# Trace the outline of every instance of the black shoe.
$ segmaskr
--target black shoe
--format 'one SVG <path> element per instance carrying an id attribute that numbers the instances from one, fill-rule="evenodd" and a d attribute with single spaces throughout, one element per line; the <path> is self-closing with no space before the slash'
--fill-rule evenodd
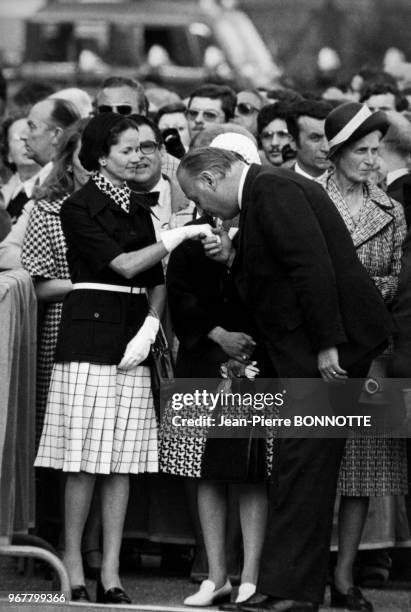
<path id="1" fill-rule="evenodd" d="M 83 585 L 76 585 L 71 588 L 71 601 L 82 602 L 91 602 L 90 597 L 85 586 Z"/>
<path id="2" fill-rule="evenodd" d="M 308 602 L 298 601 L 266 596 L 256 593 L 246 601 L 237 605 L 238 610 L 241 612 L 318 612 L 318 605 Z"/>
<path id="3" fill-rule="evenodd" d="M 331 586 L 331 607 L 337 607 L 344 608 L 351 611 L 368 612 L 373 612 L 373 605 L 363 595 L 360 589 L 356 587 L 349 588 L 346 594 L 341 593 L 335 586 Z"/>
<path id="4" fill-rule="evenodd" d="M 97 581 L 96 598 L 96 603 L 115 604 L 131 604 L 132 602 L 130 598 L 124 590 L 120 588 L 116 587 L 111 588 L 105 591 L 101 581 Z"/>

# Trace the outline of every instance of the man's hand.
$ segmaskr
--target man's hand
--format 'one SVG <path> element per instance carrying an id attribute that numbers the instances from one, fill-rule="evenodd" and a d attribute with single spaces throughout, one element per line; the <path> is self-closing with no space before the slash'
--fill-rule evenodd
<path id="1" fill-rule="evenodd" d="M 230 267 L 235 255 L 235 251 L 227 232 L 221 228 L 213 228 L 212 232 L 214 236 L 202 238 L 202 243 L 204 248 L 205 254 L 212 260 L 223 264 Z"/>
<path id="2" fill-rule="evenodd" d="M 218 344 L 228 356 L 242 363 L 249 363 L 250 357 L 256 345 L 251 336 L 242 332 L 229 332 L 221 327 L 215 327 L 208 335 L 209 338 Z"/>
<path id="3" fill-rule="evenodd" d="M 332 347 L 318 352 L 318 368 L 323 379 L 327 382 L 332 382 L 334 383 L 343 381 L 347 379 L 347 372 L 339 366 L 339 359 L 337 347 Z"/>

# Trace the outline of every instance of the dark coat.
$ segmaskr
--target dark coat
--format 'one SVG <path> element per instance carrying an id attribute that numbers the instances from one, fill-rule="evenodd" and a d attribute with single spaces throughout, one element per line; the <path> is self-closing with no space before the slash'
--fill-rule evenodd
<path id="1" fill-rule="evenodd" d="M 275 368 L 281 377 L 314 377 L 318 375 L 317 354 L 321 349 L 338 346 L 343 367 L 350 365 L 386 341 L 391 328 L 391 322 L 379 292 L 358 259 L 349 233 L 342 219 L 322 187 L 290 171 L 252 166 L 247 175 L 243 191 L 237 254 L 233 264 L 232 273 L 239 293 L 253 319 L 268 349 Z"/>
<path id="2" fill-rule="evenodd" d="M 407 227 L 410 227 L 411 221 L 411 172 L 400 177 L 391 183 L 387 188 L 387 195 L 391 198 L 399 202 L 403 205 L 405 217 L 406 217 Z"/>
<path id="3" fill-rule="evenodd" d="M 135 251 L 156 242 L 148 201 L 144 195 L 131 194 L 130 213 L 124 212 L 107 194 L 103 194 L 91 180 L 64 202 L 61 209 L 61 222 L 68 248 L 67 257 L 72 283 L 88 282 L 137 287 L 153 287 L 164 283 L 161 262 L 130 279 L 125 278 L 110 268 L 109 263 L 121 253 Z M 118 364 L 130 339 L 136 334 L 148 311 L 148 304 L 146 295 L 96 290 L 81 289 L 70 292 L 64 300 L 62 316 L 55 357 L 55 362 L 72 361 L 82 361 L 105 364 Z"/>

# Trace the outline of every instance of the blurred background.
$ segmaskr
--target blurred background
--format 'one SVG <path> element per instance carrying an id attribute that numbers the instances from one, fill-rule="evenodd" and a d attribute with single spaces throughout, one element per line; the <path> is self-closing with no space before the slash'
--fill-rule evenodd
<path id="1" fill-rule="evenodd" d="M 115 69 L 131 76 L 165 85 L 185 94 L 204 80 L 229 82 L 237 88 L 252 86 L 270 87 L 280 84 L 304 88 L 313 88 L 347 81 L 362 65 L 382 67 L 388 49 L 395 47 L 388 61 L 404 61 L 411 56 L 411 2 L 406 0 L 99 0 L 3 0 L 0 4 L 0 63 L 6 77 L 13 82 L 26 78 L 51 79 L 62 85 L 70 84 L 93 85 Z"/>

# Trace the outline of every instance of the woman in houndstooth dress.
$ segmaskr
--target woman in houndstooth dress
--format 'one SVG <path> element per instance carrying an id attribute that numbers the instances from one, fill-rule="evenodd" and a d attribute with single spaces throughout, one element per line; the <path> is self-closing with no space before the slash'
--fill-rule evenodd
<path id="1" fill-rule="evenodd" d="M 344 221 L 352 237 L 358 257 L 382 294 L 385 304 L 390 305 L 396 293 L 401 262 L 402 244 L 407 230 L 402 206 L 389 198 L 383 191 L 368 180 L 375 166 L 379 143 L 388 126 L 387 120 L 384 113 L 371 113 L 365 105 L 354 103 L 347 103 L 332 111 L 325 121 L 325 130 L 330 146 L 330 154 L 335 166 L 321 182 Z M 353 585 L 353 565 L 368 511 L 369 497 L 407 494 L 407 472 L 405 440 L 354 436 L 347 440 L 340 470 L 338 490 L 341 495 L 339 518 L 339 551 L 336 569 L 332 605 L 344 605 L 349 609 L 372 611 L 372 606 Z"/>
<path id="2" fill-rule="evenodd" d="M 73 289 L 65 298 L 43 430 L 35 465 L 67 471 L 65 501 L 65 549 L 64 560 L 71 582 L 73 599 L 88 600 L 81 557 L 81 540 L 97 474 L 102 476 L 100 490 L 102 504 L 103 554 L 99 601 L 109 603 L 131 603 L 121 586 L 118 570 L 120 546 L 128 498 L 128 473 L 158 472 L 156 417 L 154 411 L 148 356 L 159 327 L 159 319 L 164 305 L 165 293 L 161 259 L 184 239 L 204 233 L 205 227 L 190 232 L 185 227 L 163 232 L 161 241 L 156 243 L 150 210 L 151 197 L 132 193 L 125 182 L 133 179 L 138 164 L 148 164 L 157 144 L 152 142 L 139 142 L 138 129 L 131 119 L 112 113 L 104 113 L 93 118 L 84 130 L 79 158 L 83 167 L 94 174 L 87 184 L 65 201 L 61 209 L 61 222 L 67 245 L 67 257 Z"/>
<path id="3" fill-rule="evenodd" d="M 88 120 L 80 120 L 63 135 L 50 175 L 42 186 L 35 194 L 36 204 L 31 214 L 22 249 L 22 265 L 29 272 L 35 283 L 37 298 L 43 305 L 38 344 L 36 392 L 36 447 L 41 435 L 60 321 L 63 299 L 71 290 L 72 286 L 66 256 L 66 244 L 60 221 L 60 208 L 65 199 L 88 181 L 90 175 L 81 166 L 78 161 L 81 135 Z"/>

